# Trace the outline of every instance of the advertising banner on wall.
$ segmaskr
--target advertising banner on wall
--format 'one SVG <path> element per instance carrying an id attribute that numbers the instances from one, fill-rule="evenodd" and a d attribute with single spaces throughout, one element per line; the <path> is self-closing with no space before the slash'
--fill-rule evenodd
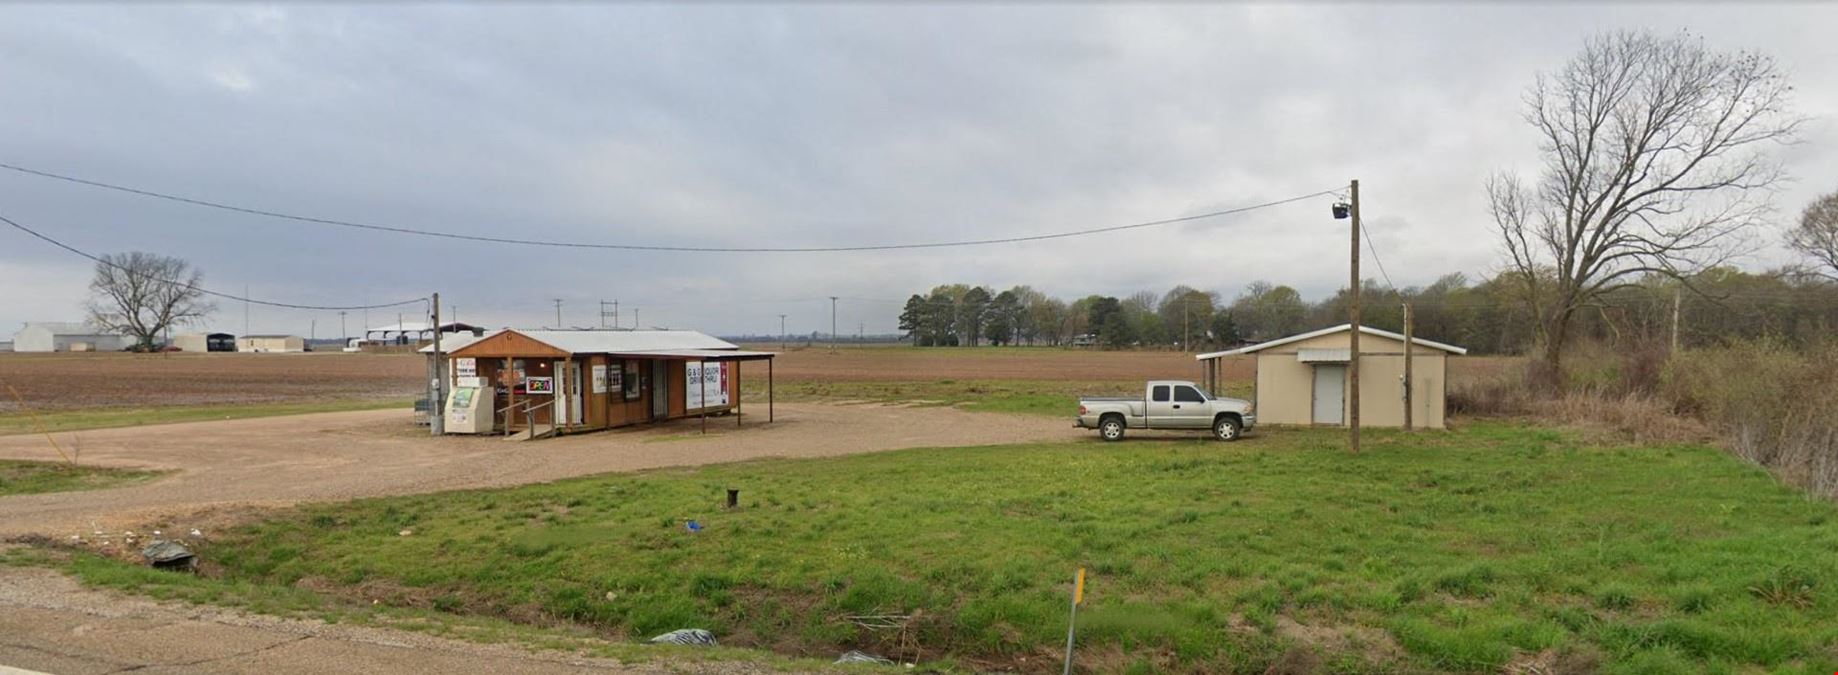
<path id="1" fill-rule="evenodd" d="M 725 407 L 730 405 L 728 384 L 730 371 L 728 363 L 712 363 L 686 362 L 685 410 L 692 410 L 715 407 Z"/>

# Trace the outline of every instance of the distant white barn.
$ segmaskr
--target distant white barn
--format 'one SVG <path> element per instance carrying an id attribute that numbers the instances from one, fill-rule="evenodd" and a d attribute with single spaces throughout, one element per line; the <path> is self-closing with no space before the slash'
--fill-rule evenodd
<path id="1" fill-rule="evenodd" d="M 78 322 L 40 322 L 27 324 L 14 334 L 13 351 L 20 352 L 114 351 L 120 351 L 133 345 L 135 341 L 132 337 L 104 328 Z"/>

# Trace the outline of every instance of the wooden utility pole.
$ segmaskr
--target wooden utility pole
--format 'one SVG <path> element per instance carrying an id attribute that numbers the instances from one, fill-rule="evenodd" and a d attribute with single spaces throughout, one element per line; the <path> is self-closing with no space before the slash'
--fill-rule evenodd
<path id="1" fill-rule="evenodd" d="M 433 359 L 434 367 L 430 384 L 429 403 L 430 426 L 431 434 L 437 437 L 444 434 L 444 419 L 443 392 L 445 383 L 444 370 L 444 357 L 441 350 L 441 329 L 439 293 L 435 292 L 432 297 Z"/>
<path id="2" fill-rule="evenodd" d="M 1349 360 L 1347 377 L 1348 395 L 1348 420 L 1350 452 L 1357 454 L 1360 448 L 1360 389 L 1359 380 L 1361 321 L 1361 281 L 1359 272 L 1361 223 L 1360 217 L 1359 180 L 1351 180 L 1351 199 L 1350 210 L 1351 232 L 1349 306 L 1350 339 Z"/>
<path id="3" fill-rule="evenodd" d="M 1414 385 L 1413 372 L 1413 356 L 1414 348 L 1412 306 L 1406 301 L 1403 305 L 1404 363 L 1404 374 L 1403 378 L 1404 398 L 1403 430 L 1410 432 L 1413 428 L 1413 405 L 1414 401 L 1413 390 Z"/>
<path id="4" fill-rule="evenodd" d="M 830 335 L 830 352 L 835 354 L 836 348 L 837 332 L 836 321 L 836 308 L 837 296 L 828 296 L 832 304 L 832 331 Z"/>

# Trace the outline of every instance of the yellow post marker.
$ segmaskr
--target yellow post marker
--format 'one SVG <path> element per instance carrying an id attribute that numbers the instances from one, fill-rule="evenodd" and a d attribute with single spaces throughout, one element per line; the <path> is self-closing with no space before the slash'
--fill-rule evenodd
<path id="1" fill-rule="evenodd" d="M 1072 600 L 1070 609 L 1066 650 L 1066 655 L 1064 664 L 1063 675 L 1070 675 L 1073 659 L 1073 653 L 1075 637 L 1076 615 L 1078 606 L 1082 604 L 1086 572 L 1082 566 L 1076 574 Z"/>

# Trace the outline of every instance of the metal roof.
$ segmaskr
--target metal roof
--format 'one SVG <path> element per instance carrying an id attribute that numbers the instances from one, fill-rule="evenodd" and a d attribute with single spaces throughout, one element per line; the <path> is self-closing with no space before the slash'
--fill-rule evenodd
<path id="1" fill-rule="evenodd" d="M 80 322 L 27 322 L 24 328 L 42 328 L 54 335 L 97 336 L 120 336 L 125 337 L 125 335 L 110 329 Z"/>
<path id="2" fill-rule="evenodd" d="M 1350 323 L 1282 338 L 1237 349 L 1195 355 L 1196 360 L 1208 360 L 1227 356 L 1252 353 L 1270 348 L 1298 342 L 1314 338 L 1350 330 Z M 1428 347 L 1459 355 L 1468 353 L 1464 348 L 1414 337 L 1410 340 L 1415 345 Z M 1404 335 L 1363 325 L 1360 328 L 1362 334 L 1384 337 L 1404 342 Z"/>
<path id="3" fill-rule="evenodd" d="M 675 330 L 597 330 L 501 329 L 477 338 L 468 335 L 443 338 L 442 351 L 450 353 L 503 332 L 511 331 L 571 354 L 592 354 L 649 355 L 668 357 L 724 357 L 771 355 L 765 352 L 741 352 L 737 345 L 695 331 Z M 424 353 L 432 353 L 432 344 L 419 350 Z"/>
<path id="4" fill-rule="evenodd" d="M 448 353 L 467 346 L 473 343 L 501 332 L 503 328 L 474 336 L 471 332 L 450 333 L 442 333 L 441 342 L 442 351 Z M 430 344 L 417 350 L 418 352 L 432 354 L 434 345 Z"/>
<path id="5" fill-rule="evenodd" d="M 398 323 L 368 328 L 365 333 L 393 333 L 398 332 L 407 333 L 428 332 L 432 331 L 430 322 L 422 321 L 403 321 Z M 446 322 L 441 324 L 443 332 L 459 332 L 470 331 L 480 329 L 476 326 L 460 322 Z"/>
<path id="6" fill-rule="evenodd" d="M 610 354 L 615 356 L 636 357 L 674 358 L 721 360 L 772 358 L 777 354 L 770 352 L 731 350 L 672 350 L 637 352 L 615 352 Z"/>

